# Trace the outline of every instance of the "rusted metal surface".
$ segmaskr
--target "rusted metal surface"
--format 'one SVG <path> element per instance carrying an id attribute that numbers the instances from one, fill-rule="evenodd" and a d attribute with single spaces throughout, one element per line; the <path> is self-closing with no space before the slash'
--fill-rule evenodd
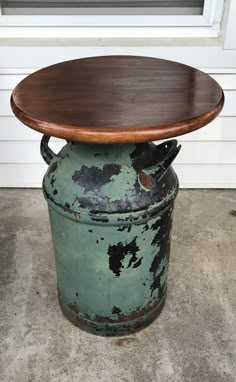
<path id="1" fill-rule="evenodd" d="M 162 310 L 165 302 L 165 298 L 164 297 L 160 303 L 155 303 L 152 307 L 148 307 L 139 311 L 135 311 L 128 315 L 122 316 L 120 320 L 112 320 L 108 317 L 95 316 L 95 319 L 91 320 L 90 316 L 84 313 L 80 313 L 75 305 L 71 305 L 65 306 L 59 298 L 59 302 L 63 313 L 68 320 L 76 326 L 83 330 L 93 334 L 104 336 L 118 336 L 127 335 L 139 331 L 143 329 L 154 321 L 158 317 Z"/>
<path id="2" fill-rule="evenodd" d="M 178 190 L 178 181 L 175 173 L 170 165 L 180 150 L 175 140 L 156 146 L 152 143 L 132 145 L 94 145 L 70 142 L 56 155 L 50 151 L 47 158 L 47 138 L 44 138 L 43 157 L 50 164 L 43 182 L 44 194 L 48 204 L 56 262 L 60 305 L 65 316 L 76 325 L 87 331 L 102 335 L 122 335 L 137 331 L 146 326 L 158 316 L 165 302 L 173 206 Z"/>

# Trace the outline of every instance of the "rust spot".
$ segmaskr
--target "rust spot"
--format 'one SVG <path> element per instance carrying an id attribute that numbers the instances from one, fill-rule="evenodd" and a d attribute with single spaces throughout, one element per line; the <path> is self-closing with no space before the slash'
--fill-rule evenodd
<path id="1" fill-rule="evenodd" d="M 93 318 L 94 323 L 99 323 L 103 324 L 105 323 L 109 323 L 120 322 L 117 320 L 115 320 L 109 317 L 106 316 L 102 317 L 104 316 L 95 315 L 94 320 Z M 92 319 L 91 317 L 87 315 L 87 317 L 89 320 L 93 320 Z"/>
<path id="2" fill-rule="evenodd" d="M 229 211 L 229 214 L 232 216 L 236 216 L 236 210 L 233 210 Z"/>
<path id="3" fill-rule="evenodd" d="M 69 303 L 71 304 L 67 304 L 67 306 L 73 313 L 78 314 L 79 314 L 79 312 L 77 306 L 75 304 Z"/>
<path id="4" fill-rule="evenodd" d="M 142 170 L 139 174 L 139 180 L 143 187 L 147 189 L 151 189 L 150 190 L 154 187 L 154 184 L 150 176 L 148 175 L 143 171 Z"/>
<path id="5" fill-rule="evenodd" d="M 119 320 L 121 322 L 126 322 L 134 320 L 139 318 L 144 315 L 145 315 L 153 310 L 159 305 L 160 301 L 158 300 L 157 299 L 154 303 L 154 304 L 147 306 L 146 307 L 142 309 L 138 309 L 134 311 L 127 315 L 120 315 Z"/>
<path id="6" fill-rule="evenodd" d="M 65 307 L 59 299 L 59 303 L 60 303 L 63 314 L 75 325 L 88 332 L 99 335 L 111 336 L 122 335 L 126 335 L 137 330 L 140 330 L 150 324 L 160 313 L 165 301 L 164 297 L 159 305 L 155 307 L 155 303 L 147 308 L 149 309 L 140 310 L 139 313 L 149 310 L 154 306 L 154 308 L 149 316 L 145 321 L 141 322 L 138 320 L 132 323 L 126 322 L 123 323 L 117 327 L 110 324 L 113 323 L 118 323 L 122 320 L 112 320 L 105 317 L 96 317 L 92 319 L 88 314 L 82 312 L 82 316 L 78 314 L 74 314 L 71 309 L 71 306 L 74 310 L 75 305 L 71 304 L 66 306 L 70 308 L 69 312 Z M 123 346 L 124 344 L 123 338 L 118 340 L 117 346 Z M 127 343 L 130 339 L 134 340 L 134 334 L 132 337 L 124 338 L 124 340 L 128 339 Z"/>
<path id="7" fill-rule="evenodd" d="M 137 340 L 136 336 L 134 335 L 133 337 L 121 338 L 115 341 L 115 345 L 122 347 L 123 347 L 129 344 L 130 343 L 135 342 L 133 341 Z"/>
<path id="8" fill-rule="evenodd" d="M 118 317 L 118 319 L 113 319 L 109 317 L 103 317 L 96 315 L 93 320 L 94 322 L 99 323 L 116 323 L 127 322 L 138 319 L 144 315 L 145 315 L 152 311 L 156 312 L 161 311 L 162 308 L 164 304 L 165 298 L 166 297 L 162 295 L 162 299 L 155 299 L 155 300 L 152 304 L 148 305 L 144 308 L 140 309 L 139 308 L 126 315 L 120 313 Z M 87 316 L 87 318 L 91 320 L 91 317 Z"/>

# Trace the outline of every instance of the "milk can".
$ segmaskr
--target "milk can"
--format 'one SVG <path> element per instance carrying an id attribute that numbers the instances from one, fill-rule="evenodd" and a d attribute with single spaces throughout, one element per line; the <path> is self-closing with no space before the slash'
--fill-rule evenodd
<path id="1" fill-rule="evenodd" d="M 68 142 L 58 154 L 53 153 L 48 144 L 50 137 L 44 135 L 41 144 L 41 154 L 49 166 L 43 181 L 43 191 L 48 204 L 56 265 L 59 302 L 64 315 L 77 326 L 91 333 L 108 336 L 129 334 L 145 327 L 157 317 L 163 306 L 166 295 L 168 264 L 170 248 L 170 238 L 174 201 L 178 191 L 178 179 L 171 165 L 180 148 L 175 139 L 156 145 L 152 143 L 130 144 L 91 144 L 76 142 Z"/>

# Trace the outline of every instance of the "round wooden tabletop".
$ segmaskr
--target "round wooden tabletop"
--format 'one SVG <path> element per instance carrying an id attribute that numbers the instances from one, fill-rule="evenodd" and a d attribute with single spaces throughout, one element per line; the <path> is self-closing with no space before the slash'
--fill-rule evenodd
<path id="1" fill-rule="evenodd" d="M 32 74 L 25 79 L 14 89 L 11 100 L 12 109 L 18 119 L 28 126 L 45 134 L 69 140 L 96 143 L 129 143 L 150 141 L 173 137 L 184 134 L 202 127 L 214 119 L 222 109 L 224 102 L 224 94 L 217 82 L 203 72 L 188 66 L 171 61 L 153 58 L 132 56 L 102 56 L 68 61 L 47 67 Z"/>

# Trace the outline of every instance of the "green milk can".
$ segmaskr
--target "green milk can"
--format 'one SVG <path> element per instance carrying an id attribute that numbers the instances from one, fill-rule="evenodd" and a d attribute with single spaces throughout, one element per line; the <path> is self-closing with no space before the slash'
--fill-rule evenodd
<path id="1" fill-rule="evenodd" d="M 48 145 L 49 137 L 44 134 L 41 144 L 41 154 L 49 166 L 43 181 L 43 191 L 48 205 L 56 265 L 59 302 L 63 313 L 69 320 L 82 329 L 94 334 L 107 336 L 126 335 L 144 328 L 158 316 L 164 304 L 166 293 L 168 265 L 170 246 L 170 238 L 174 201 L 178 191 L 178 179 L 171 165 L 180 148 L 175 140 L 170 140 L 157 146 L 152 143 L 128 144 L 91 144 L 76 142 L 68 142 L 58 154 L 54 154 Z"/>

